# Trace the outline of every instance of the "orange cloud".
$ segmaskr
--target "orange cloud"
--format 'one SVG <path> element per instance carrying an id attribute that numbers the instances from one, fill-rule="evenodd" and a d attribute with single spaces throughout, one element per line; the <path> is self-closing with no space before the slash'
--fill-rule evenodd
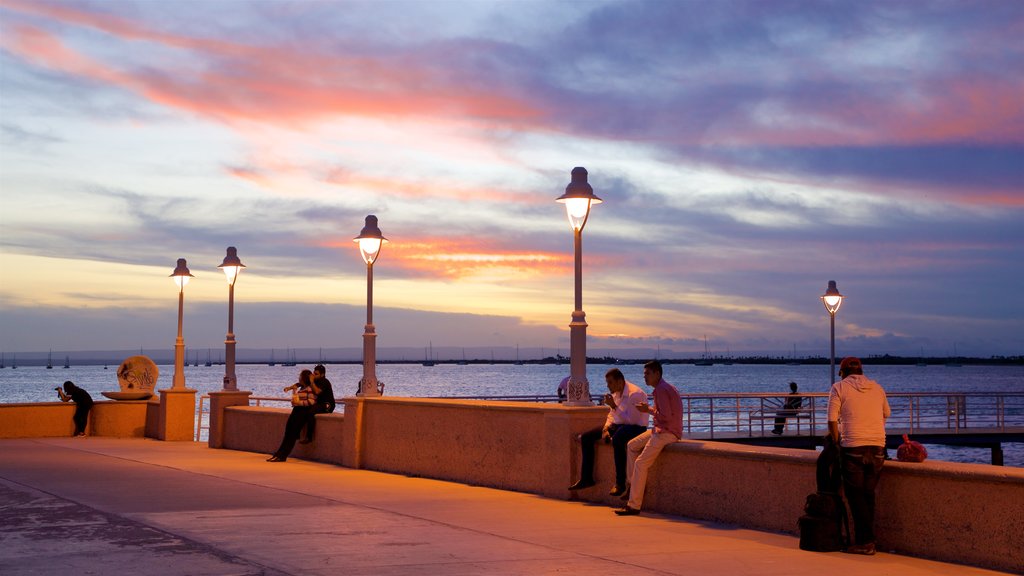
<path id="1" fill-rule="evenodd" d="M 522 100 L 448 80 L 428 62 L 407 56 L 374 58 L 300 51 L 284 46 L 255 46 L 162 33 L 111 15 L 86 12 L 64 5 L 5 0 L 6 7 L 67 23 L 96 29 L 126 41 L 145 41 L 194 53 L 203 63 L 194 70 L 181 69 L 165 75 L 131 71 L 112 74 L 110 68 L 96 64 L 82 65 L 92 60 L 63 45 L 56 37 L 36 28 L 27 36 L 23 27 L 14 41 L 5 43 L 12 52 L 38 64 L 129 88 L 160 104 L 227 122 L 245 121 L 305 125 L 328 118 L 347 115 L 386 117 L 413 115 L 468 117 L 510 123 L 533 122 L 539 112 Z M 40 53 L 32 50 L 34 44 L 46 43 L 47 51 Z"/>
<path id="2" fill-rule="evenodd" d="M 486 274 L 514 274 L 520 278 L 527 276 L 554 276 L 571 274 L 573 266 L 573 254 L 538 251 L 513 250 L 467 239 L 435 238 L 410 238 L 399 242 L 389 242 L 382 252 L 382 258 L 386 258 L 389 264 L 415 273 L 447 280 L 457 279 Z M 353 249 L 351 240 L 328 241 L 324 246 L 342 249 Z"/>

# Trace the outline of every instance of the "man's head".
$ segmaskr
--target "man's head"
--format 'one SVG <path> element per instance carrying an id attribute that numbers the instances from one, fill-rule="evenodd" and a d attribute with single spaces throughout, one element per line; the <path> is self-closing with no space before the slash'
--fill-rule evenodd
<path id="1" fill-rule="evenodd" d="M 839 372 L 840 377 L 844 378 L 851 375 L 862 375 L 863 373 L 862 365 L 860 359 L 856 357 L 846 357 L 841 362 Z"/>
<path id="2" fill-rule="evenodd" d="M 613 393 L 621 393 L 625 386 L 625 379 L 623 373 L 617 368 L 611 368 L 606 373 L 605 377 L 608 390 Z"/>
<path id="3" fill-rule="evenodd" d="M 653 387 L 662 379 L 663 372 L 661 363 L 655 359 L 644 363 L 643 372 L 644 380 L 647 385 Z"/>
<path id="4" fill-rule="evenodd" d="M 315 378 L 320 378 L 325 377 L 326 373 L 325 365 L 319 364 L 313 370 Z"/>
<path id="5" fill-rule="evenodd" d="M 796 382 L 790 382 L 789 385 L 792 392 L 797 392 L 798 388 L 798 386 Z"/>

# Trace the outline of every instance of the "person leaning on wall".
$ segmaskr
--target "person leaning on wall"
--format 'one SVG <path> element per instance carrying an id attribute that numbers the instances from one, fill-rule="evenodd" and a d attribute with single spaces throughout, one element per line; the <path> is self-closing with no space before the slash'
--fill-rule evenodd
<path id="1" fill-rule="evenodd" d="M 63 390 L 59 387 L 55 388 L 62 402 L 74 401 L 76 405 L 76 409 L 73 417 L 73 421 L 75 426 L 74 437 L 85 437 L 89 413 L 93 405 L 93 400 L 90 394 L 83 389 L 78 387 L 71 381 L 66 381 L 63 385 Z"/>

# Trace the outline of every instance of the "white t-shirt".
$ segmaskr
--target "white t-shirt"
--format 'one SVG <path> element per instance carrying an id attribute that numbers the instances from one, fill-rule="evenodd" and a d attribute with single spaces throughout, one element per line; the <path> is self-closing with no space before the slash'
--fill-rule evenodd
<path id="1" fill-rule="evenodd" d="M 885 392 L 878 383 L 862 375 L 851 375 L 832 385 L 828 403 L 828 422 L 838 422 L 841 437 L 840 446 L 848 448 L 862 446 L 884 446 L 886 437 L 885 432 L 885 421 L 891 415 Z"/>

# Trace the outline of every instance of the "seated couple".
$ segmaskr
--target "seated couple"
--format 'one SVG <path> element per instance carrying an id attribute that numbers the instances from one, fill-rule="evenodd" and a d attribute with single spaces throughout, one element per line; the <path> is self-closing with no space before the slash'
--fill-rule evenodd
<path id="1" fill-rule="evenodd" d="M 306 428 L 306 437 L 301 443 L 308 443 L 312 441 L 315 432 L 316 414 L 333 412 L 335 408 L 335 400 L 331 383 L 325 376 L 326 370 L 323 365 L 317 365 L 312 372 L 308 370 L 302 370 L 298 382 L 283 389 L 284 392 L 293 391 L 292 401 L 293 407 L 286 423 L 283 439 L 278 449 L 267 461 L 272 462 L 285 462 L 290 454 L 303 429 Z"/>
<path id="2" fill-rule="evenodd" d="M 605 395 L 604 402 L 610 408 L 605 425 L 580 435 L 582 454 L 580 479 L 569 490 L 577 490 L 594 486 L 594 444 L 600 438 L 612 444 L 617 478 L 609 494 L 619 496 L 628 502 L 625 507 L 615 512 L 620 515 L 634 515 L 639 513 L 645 490 L 648 471 L 664 447 L 682 438 L 682 402 L 677 390 L 663 379 L 661 362 L 651 361 L 643 365 L 644 382 L 653 389 L 654 407 L 647 405 L 647 393 L 626 379 L 618 368 L 609 369 L 605 377 L 610 394 Z M 647 429 L 649 416 L 653 416 L 654 426 L 652 430 Z"/>

